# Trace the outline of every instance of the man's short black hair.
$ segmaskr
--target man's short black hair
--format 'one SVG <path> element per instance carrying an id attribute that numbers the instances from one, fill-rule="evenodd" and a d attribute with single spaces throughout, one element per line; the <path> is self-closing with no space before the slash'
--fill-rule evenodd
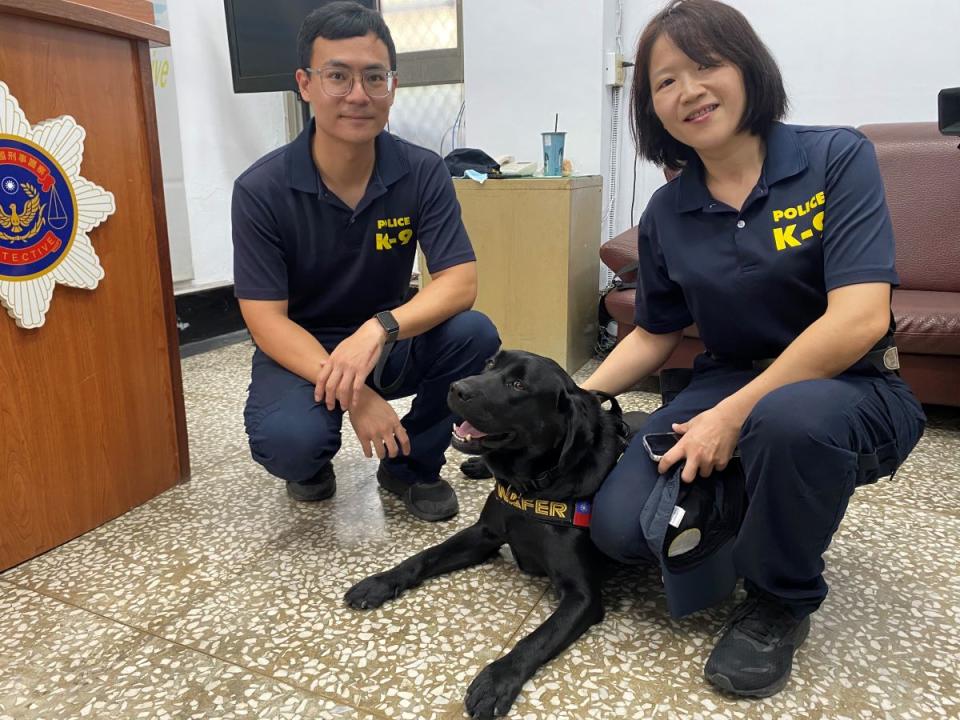
<path id="1" fill-rule="evenodd" d="M 693 152 L 692 148 L 676 140 L 666 131 L 654 112 L 650 79 L 650 57 L 653 45 L 664 33 L 694 62 L 710 65 L 723 61 L 736 65 L 742 73 L 745 89 L 745 109 L 737 132 L 748 130 L 752 135 L 763 136 L 771 124 L 785 116 L 788 103 L 780 71 L 770 52 L 745 18 L 739 11 L 717 0 L 672 0 L 647 24 L 638 41 L 631 95 L 631 129 L 639 155 L 655 163 L 675 170 L 684 167 Z"/>
<path id="2" fill-rule="evenodd" d="M 298 35 L 298 55 L 300 68 L 306 69 L 310 67 L 314 40 L 319 37 L 329 40 L 337 40 L 363 36 L 372 33 L 384 43 L 389 51 L 390 70 L 396 70 L 396 50 L 388 27 L 379 13 L 351 0 L 339 0 L 325 4 L 311 12 L 302 23 Z"/>

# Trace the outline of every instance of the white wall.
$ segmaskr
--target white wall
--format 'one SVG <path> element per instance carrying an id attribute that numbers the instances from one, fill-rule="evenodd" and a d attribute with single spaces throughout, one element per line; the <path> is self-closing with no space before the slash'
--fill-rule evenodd
<path id="1" fill-rule="evenodd" d="M 188 214 L 184 184 L 182 150 L 177 104 L 175 70 L 173 65 L 172 50 L 168 47 L 155 47 L 150 50 L 153 75 L 153 85 L 162 169 L 168 240 L 171 262 L 171 271 L 174 282 L 192 282 L 193 274 Z M 153 0 L 155 24 L 169 30 L 168 6 L 165 0 Z"/>
<path id="2" fill-rule="evenodd" d="M 223 3 L 210 0 L 168 0 L 172 50 L 177 79 L 177 100 L 181 134 L 185 191 L 189 219 L 194 285 L 232 283 L 232 246 L 230 232 L 230 205 L 233 180 L 260 156 L 286 142 L 281 93 L 233 94 Z"/>
<path id="3" fill-rule="evenodd" d="M 520 160 L 542 161 L 542 131 L 553 130 L 555 114 L 559 112 L 559 130 L 567 132 L 564 156 L 572 161 L 578 173 L 600 173 L 605 158 L 601 144 L 601 121 L 604 98 L 602 83 L 603 2 L 596 0 L 466 0 L 463 4 L 464 77 L 466 106 L 465 143 L 495 156 L 509 154 Z"/>

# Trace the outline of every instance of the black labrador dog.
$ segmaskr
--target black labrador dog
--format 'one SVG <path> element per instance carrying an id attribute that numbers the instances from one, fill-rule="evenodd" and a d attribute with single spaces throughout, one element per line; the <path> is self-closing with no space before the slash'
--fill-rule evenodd
<path id="1" fill-rule="evenodd" d="M 447 404 L 466 421 L 454 429 L 453 445 L 464 452 L 480 454 L 496 478 L 496 485 L 475 524 L 389 570 L 364 579 L 345 594 L 346 603 L 357 609 L 373 609 L 429 578 L 484 562 L 496 554 L 503 544 L 509 543 L 521 571 L 548 576 L 559 598 L 559 607 L 540 627 L 519 642 L 509 653 L 485 667 L 469 686 L 464 704 L 472 718 L 489 718 L 507 713 L 526 680 L 604 616 L 600 592 L 603 559 L 589 537 L 590 500 L 625 448 L 626 431 L 618 404 L 612 398 L 580 389 L 558 364 L 544 357 L 521 351 L 502 351 L 490 360 L 482 373 L 451 384 Z M 611 410 L 602 408 L 603 401 L 611 401 Z"/>

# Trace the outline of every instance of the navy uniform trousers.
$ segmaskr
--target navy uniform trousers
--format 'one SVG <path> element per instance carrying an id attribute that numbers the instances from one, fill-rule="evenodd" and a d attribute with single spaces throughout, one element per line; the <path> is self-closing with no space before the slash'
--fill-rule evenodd
<path id="1" fill-rule="evenodd" d="M 454 416 L 447 406 L 447 393 L 451 382 L 479 372 L 487 359 L 494 355 L 501 343 L 495 327 L 485 315 L 475 311 L 467 311 L 456 315 L 423 334 L 397 342 L 389 356 L 380 381 L 388 387 L 403 371 L 403 380 L 396 389 L 384 397 L 388 400 L 416 394 L 409 412 L 401 421 L 409 436 L 411 447 L 410 455 L 386 461 L 394 476 L 409 482 L 435 480 L 444 462 L 444 453 L 449 444 Z M 253 359 L 251 383 L 244 415 L 252 456 L 272 474 L 288 481 L 304 481 L 315 475 L 340 449 L 343 412 L 337 405 L 333 411 L 314 401 L 314 384 L 288 371 L 257 348 Z"/>
<path id="2" fill-rule="evenodd" d="M 827 594 L 822 557 L 840 523 L 856 485 L 876 479 L 876 458 L 889 467 L 900 465 L 922 435 L 925 419 L 921 406 L 898 375 L 865 368 L 829 379 L 798 382 L 774 390 L 758 402 L 740 430 L 739 448 L 749 505 L 734 547 L 734 566 L 749 588 L 772 594 L 787 604 L 797 617 L 815 612 Z M 759 374 L 753 369 L 737 369 L 702 354 L 696 359 L 692 382 L 669 403 L 652 414 L 604 483 L 594 501 L 591 537 L 604 553 L 624 563 L 640 563 L 651 557 L 640 531 L 639 514 L 658 477 L 657 468 L 642 447 L 642 434 L 672 431 L 671 423 L 687 421 L 741 388 Z M 734 462 L 724 472 L 740 472 Z M 695 482 L 712 482 L 712 478 L 698 477 Z"/>

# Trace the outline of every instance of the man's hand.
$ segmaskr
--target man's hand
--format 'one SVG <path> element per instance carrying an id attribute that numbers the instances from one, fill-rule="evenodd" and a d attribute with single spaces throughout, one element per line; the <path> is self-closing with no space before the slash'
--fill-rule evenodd
<path id="1" fill-rule="evenodd" d="M 363 387 L 357 400 L 349 411 L 349 418 L 366 457 L 371 458 L 374 452 L 381 460 L 387 455 L 392 458 L 397 456 L 399 451 L 408 456 L 410 449 L 410 444 L 406 431 L 392 407 L 388 402 L 367 387 Z"/>
<path id="2" fill-rule="evenodd" d="M 708 478 L 714 470 L 723 470 L 729 462 L 736 447 L 742 423 L 734 414 L 717 406 L 698 415 L 684 423 L 674 423 L 672 429 L 683 436 L 663 457 L 658 466 L 658 472 L 664 473 L 679 460 L 686 458 L 686 462 L 680 478 L 687 483 L 694 481 L 698 474 Z"/>
<path id="3" fill-rule="evenodd" d="M 375 366 L 382 350 L 386 339 L 386 332 L 376 319 L 370 319 L 338 345 L 323 364 L 317 377 L 314 398 L 317 403 L 325 402 L 327 409 L 332 411 L 338 401 L 344 411 L 350 410 L 358 400 L 360 392 L 365 386 L 366 378 Z"/>

